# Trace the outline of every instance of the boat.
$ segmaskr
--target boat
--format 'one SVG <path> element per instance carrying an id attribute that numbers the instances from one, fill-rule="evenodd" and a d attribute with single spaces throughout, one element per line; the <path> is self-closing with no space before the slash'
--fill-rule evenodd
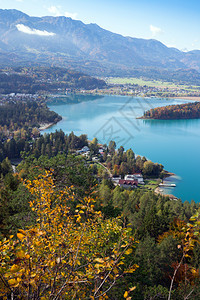
<path id="1" fill-rule="evenodd" d="M 173 184 L 167 183 L 160 183 L 159 186 L 166 187 L 176 187 L 176 184 L 172 183 Z"/>

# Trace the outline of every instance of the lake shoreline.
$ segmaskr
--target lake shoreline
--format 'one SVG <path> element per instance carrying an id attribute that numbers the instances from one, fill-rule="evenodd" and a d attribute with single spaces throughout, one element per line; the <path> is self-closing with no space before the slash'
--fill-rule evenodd
<path id="1" fill-rule="evenodd" d="M 165 194 L 161 191 L 159 187 L 157 187 L 154 191 L 154 193 L 165 197 L 168 198 L 170 198 L 172 200 L 177 200 L 180 199 L 172 194 Z"/>
<path id="2" fill-rule="evenodd" d="M 161 190 L 159 186 L 154 190 L 155 195 L 156 194 L 157 194 L 161 195 L 165 197 L 169 197 L 170 199 L 177 200 L 178 198 L 172 194 L 164 194 L 162 190 Z M 163 180 L 163 181 L 167 178 L 171 177 L 172 176 L 176 176 L 176 175 L 175 173 L 164 170 L 163 170 L 165 173 Z"/>
<path id="3" fill-rule="evenodd" d="M 39 126 L 38 130 L 41 131 L 45 130 L 51 127 L 56 124 L 58 123 L 43 123 L 45 124 L 40 124 L 40 128 Z"/>
<path id="4" fill-rule="evenodd" d="M 199 102 L 200 101 L 200 97 L 188 96 L 189 97 L 185 96 L 182 96 L 178 97 L 170 97 L 170 99 L 175 99 L 180 100 L 178 99 L 183 100 L 188 100 L 197 102 L 198 101 Z"/>

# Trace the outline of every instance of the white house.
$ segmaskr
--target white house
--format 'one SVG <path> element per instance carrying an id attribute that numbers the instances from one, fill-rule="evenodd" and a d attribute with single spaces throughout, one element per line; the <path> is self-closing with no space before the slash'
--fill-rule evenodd
<path id="1" fill-rule="evenodd" d="M 112 177 L 112 180 L 114 184 L 118 184 L 120 179 L 121 179 L 121 176 L 115 176 L 117 177 Z"/>
<path id="2" fill-rule="evenodd" d="M 143 177 L 141 173 L 134 173 L 136 174 L 131 174 L 125 175 L 124 180 L 129 180 L 129 181 L 133 180 L 131 181 L 137 180 L 138 182 L 138 184 L 144 184 L 144 182 Z"/>

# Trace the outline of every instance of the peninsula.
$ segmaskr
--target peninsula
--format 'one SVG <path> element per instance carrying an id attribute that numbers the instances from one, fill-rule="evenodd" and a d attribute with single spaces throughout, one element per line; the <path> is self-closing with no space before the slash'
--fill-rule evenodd
<path id="1" fill-rule="evenodd" d="M 171 105 L 163 107 L 159 107 L 146 111 L 142 117 L 139 118 L 142 119 L 152 119 L 165 120 L 192 119 L 196 119 L 200 118 L 200 102 L 191 102 L 193 103 L 188 103 L 177 105 Z"/>

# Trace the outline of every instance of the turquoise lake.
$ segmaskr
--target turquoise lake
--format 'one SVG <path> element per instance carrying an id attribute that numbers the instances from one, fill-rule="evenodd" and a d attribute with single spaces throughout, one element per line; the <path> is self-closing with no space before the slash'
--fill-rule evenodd
<path id="1" fill-rule="evenodd" d="M 66 104 L 63 98 L 55 98 L 53 102 L 48 104 L 49 108 L 59 114 L 64 118 L 60 122 L 44 131 L 49 133 L 61 129 L 66 133 L 73 131 L 76 135 L 87 134 L 90 141 L 96 136 L 99 142 L 108 144 L 110 140 L 115 140 L 118 146 L 123 145 L 125 149 L 132 148 L 135 153 L 145 157 L 155 162 L 163 164 L 165 169 L 176 174 L 171 180 L 176 183 L 177 187 L 164 190 L 165 193 L 170 193 L 180 198 L 184 201 L 189 201 L 194 200 L 200 203 L 199 190 L 199 181 L 200 159 L 199 155 L 200 143 L 200 119 L 188 120 L 145 120 L 136 118 L 142 116 L 144 111 L 155 107 L 174 104 L 179 104 L 189 102 L 185 100 L 152 98 L 137 98 L 125 96 L 105 96 L 101 97 L 81 96 L 75 96 L 76 104 Z"/>

